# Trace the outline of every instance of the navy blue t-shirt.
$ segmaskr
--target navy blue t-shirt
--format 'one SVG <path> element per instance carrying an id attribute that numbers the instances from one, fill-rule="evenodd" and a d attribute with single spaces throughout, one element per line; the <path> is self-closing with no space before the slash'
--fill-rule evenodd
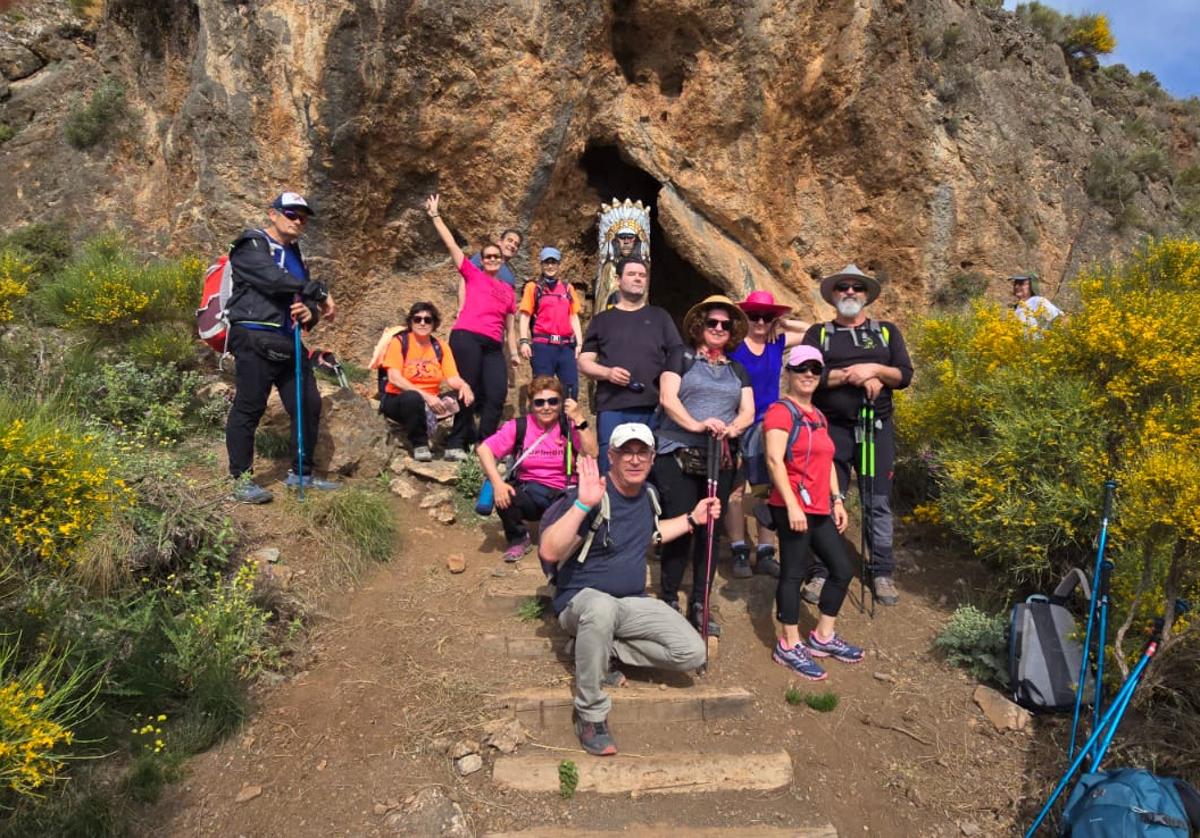
<path id="1" fill-rule="evenodd" d="M 759 356 L 752 353 L 744 341 L 734 350 L 728 353 L 730 358 L 741 363 L 749 376 L 754 396 L 755 408 L 755 422 L 760 421 L 768 408 L 780 398 L 780 382 L 787 335 L 779 335 L 774 342 L 765 344 L 763 353 Z"/>
<path id="2" fill-rule="evenodd" d="M 630 498 L 620 493 L 610 481 L 607 489 L 610 505 L 610 520 L 598 529 L 585 561 L 582 565 L 576 558 L 567 559 L 557 570 L 556 591 L 553 603 L 556 615 L 564 610 L 576 593 L 586 588 L 593 588 L 616 597 L 643 596 L 645 592 L 646 554 L 654 532 L 654 511 L 645 487 L 635 496 Z M 578 495 L 577 487 L 568 490 L 567 501 L 561 502 L 559 515 L 543 518 L 541 525 L 542 532 L 569 509 Z M 599 503 L 584 518 L 578 531 L 579 537 L 586 538 L 592 522 L 599 513 Z"/>

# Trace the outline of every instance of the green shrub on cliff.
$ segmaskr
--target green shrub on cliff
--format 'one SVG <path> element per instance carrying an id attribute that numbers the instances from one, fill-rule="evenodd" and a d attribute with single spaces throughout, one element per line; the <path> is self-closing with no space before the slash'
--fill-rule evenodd
<path id="1" fill-rule="evenodd" d="M 68 114 L 64 127 L 65 138 L 70 145 L 78 149 L 83 150 L 93 147 L 106 137 L 125 117 L 128 109 L 124 87 L 114 79 L 105 79 L 94 92 L 86 104 L 78 100 Z"/>

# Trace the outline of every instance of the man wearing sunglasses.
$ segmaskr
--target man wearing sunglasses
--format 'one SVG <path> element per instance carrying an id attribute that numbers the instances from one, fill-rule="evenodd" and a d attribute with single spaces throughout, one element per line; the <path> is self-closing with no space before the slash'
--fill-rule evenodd
<path id="1" fill-rule="evenodd" d="M 268 224 L 262 229 L 246 229 L 230 247 L 232 293 L 225 309 L 230 322 L 228 349 L 236 358 L 236 391 L 225 429 L 230 473 L 235 481 L 233 499 L 256 504 L 272 501 L 272 494 L 249 480 L 254 458 L 254 437 L 272 387 L 276 387 L 292 422 L 292 441 L 296 439 L 295 329 L 312 330 L 321 315 L 332 320 L 336 310 L 333 298 L 324 284 L 311 279 L 297 242 L 314 214 L 305 198 L 295 192 L 284 192 L 275 198 L 268 210 Z M 321 402 L 307 352 L 302 354 L 304 451 L 295 453 L 285 485 L 335 489 L 339 484 L 313 477 L 312 460 L 319 429 Z"/>
<path id="2" fill-rule="evenodd" d="M 875 599 L 883 605 L 896 605 L 900 599 L 894 583 L 893 524 L 890 496 L 894 470 L 895 444 L 892 391 L 908 387 L 914 370 L 902 336 L 895 323 L 868 318 L 865 309 L 881 294 L 880 282 L 851 264 L 838 273 L 825 277 L 820 284 L 821 297 L 837 310 L 833 321 L 810 326 L 802 343 L 821 349 L 826 363 L 821 382 L 812 402 L 826 415 L 836 450 L 834 455 L 840 487 L 850 486 L 851 467 L 857 468 L 863 450 L 859 426 L 864 404 L 874 407 L 874 474 L 870 498 L 860 498 L 869 512 L 870 571 Z M 819 564 L 803 595 L 808 602 L 818 602 L 828 570 Z"/>

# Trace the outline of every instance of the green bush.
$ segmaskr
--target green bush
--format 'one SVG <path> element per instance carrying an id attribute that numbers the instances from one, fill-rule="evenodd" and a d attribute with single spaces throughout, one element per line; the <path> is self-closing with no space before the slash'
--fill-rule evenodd
<path id="1" fill-rule="evenodd" d="M 308 508 L 312 519 L 319 526 L 332 528 L 348 543 L 358 560 L 384 561 L 390 558 L 397 529 L 395 517 L 387 498 L 379 493 L 357 488 L 344 488 L 339 491 L 315 498 Z"/>
<path id="2" fill-rule="evenodd" d="M 470 516 L 475 516 L 474 507 L 480 491 L 486 478 L 477 457 L 472 455 L 458 463 L 456 475 L 456 482 L 454 487 L 456 512 L 459 517 L 470 520 Z"/>
<path id="3" fill-rule="evenodd" d="M 22 227 L 0 238 L 0 250 L 15 249 L 31 266 L 36 278 L 44 279 L 56 272 L 70 257 L 72 250 L 68 229 L 62 223 L 57 224 L 33 224 Z"/>
<path id="4" fill-rule="evenodd" d="M 1137 174 L 1130 169 L 1127 159 L 1123 155 L 1102 149 L 1094 154 L 1085 177 L 1085 187 L 1088 195 L 1112 214 L 1117 215 L 1129 200 L 1138 192 L 1140 185 Z"/>
<path id="5" fill-rule="evenodd" d="M 957 608 L 946 625 L 934 641 L 934 645 L 945 653 L 947 661 L 953 665 L 966 667 L 978 680 L 996 683 L 1002 687 L 1007 687 L 1009 680 L 1006 660 L 1007 656 L 1006 642 L 1007 619 L 1005 614 L 988 615 L 971 605 L 962 605 Z"/>
<path id="6" fill-rule="evenodd" d="M 269 429 L 259 428 L 255 434 L 255 450 L 256 454 L 265 458 L 275 460 L 284 460 L 293 456 L 294 445 L 288 432 L 282 432 Z"/>
<path id="7" fill-rule="evenodd" d="M 10 124 L 4 121 L 0 121 L 0 145 L 10 140 L 15 135 L 16 131 L 12 128 Z"/>
<path id="8" fill-rule="evenodd" d="M 128 109 L 124 87 L 116 79 L 107 78 L 101 82 L 86 104 L 77 101 L 68 114 L 64 127 L 65 136 L 68 143 L 75 148 L 82 150 L 93 147 L 108 135 L 112 129 L 125 119 Z"/>
<path id="9" fill-rule="evenodd" d="M 222 399 L 200 397 L 200 390 L 203 378 L 197 373 L 166 364 L 143 369 L 131 360 L 101 365 L 95 384 L 85 404 L 79 405 L 86 414 L 139 439 L 165 445 L 176 443 L 191 431 L 201 432 L 210 431 L 224 419 L 225 405 Z M 217 406 L 210 406 L 207 402 L 216 402 Z"/>

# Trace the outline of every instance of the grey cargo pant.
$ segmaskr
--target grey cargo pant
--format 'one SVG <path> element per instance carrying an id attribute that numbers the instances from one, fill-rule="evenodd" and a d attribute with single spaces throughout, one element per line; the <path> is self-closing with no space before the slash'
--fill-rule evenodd
<path id="1" fill-rule="evenodd" d="M 701 666 L 705 659 L 705 647 L 701 637 L 682 615 L 660 600 L 645 596 L 615 597 L 592 588 L 586 588 L 575 595 L 559 616 L 561 627 L 575 637 L 576 689 L 574 703 L 579 719 L 593 722 L 606 720 L 611 708 L 611 700 L 601 687 L 601 680 L 608 671 L 611 657 L 615 655 L 623 664 L 677 671 L 693 670 Z"/>

